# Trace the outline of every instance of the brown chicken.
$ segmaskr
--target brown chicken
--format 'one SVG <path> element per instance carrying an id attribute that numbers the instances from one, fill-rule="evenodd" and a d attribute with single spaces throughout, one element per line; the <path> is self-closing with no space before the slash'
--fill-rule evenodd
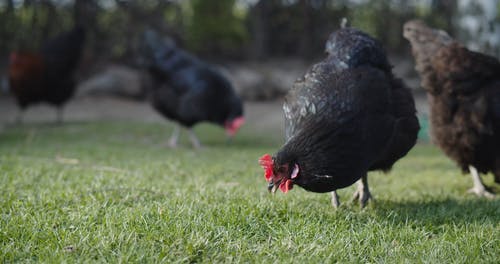
<path id="1" fill-rule="evenodd" d="M 58 121 L 62 121 L 62 106 L 69 100 L 73 94 L 76 86 L 74 75 L 82 52 L 85 33 L 82 27 L 76 27 L 72 30 L 61 34 L 45 43 L 39 52 L 35 52 L 15 51 L 11 53 L 8 73 L 10 90 L 15 97 L 21 110 L 18 121 L 22 119 L 22 112 L 30 105 L 43 102 L 56 106 L 58 110 Z"/>
<path id="2" fill-rule="evenodd" d="M 457 163 L 464 173 L 469 171 L 474 181 L 474 187 L 468 191 L 481 196 L 492 197 L 493 195 L 482 183 L 479 173 L 493 172 L 495 178 L 495 182 L 500 183 L 500 63 L 496 58 L 469 50 L 452 38 L 444 31 L 430 28 L 421 21 L 415 20 L 407 22 L 404 26 L 403 36 L 410 41 L 416 62 L 416 69 L 422 77 L 421 85 L 426 90 L 429 99 L 431 114 L 430 118 L 432 138 L 434 143 L 439 146 L 444 153 Z"/>

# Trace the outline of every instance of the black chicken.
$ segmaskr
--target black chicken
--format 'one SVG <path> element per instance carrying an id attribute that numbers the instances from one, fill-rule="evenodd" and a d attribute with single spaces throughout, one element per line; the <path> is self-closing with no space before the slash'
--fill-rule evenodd
<path id="1" fill-rule="evenodd" d="M 278 187 L 285 193 L 296 184 L 309 191 L 316 192 L 332 192 L 332 203 L 335 208 L 340 204 L 336 193 L 337 189 L 346 187 L 359 180 L 358 187 L 353 198 L 358 199 L 362 208 L 371 197 L 367 180 L 367 171 L 378 170 L 388 171 L 396 161 L 405 155 L 415 145 L 419 127 L 412 95 L 402 82 L 393 76 L 390 65 L 381 44 L 370 36 L 354 28 L 342 28 L 331 35 L 326 44 L 327 58 L 312 67 L 303 78 L 297 80 L 287 97 L 283 107 L 285 116 L 286 143 L 272 158 L 268 153 L 260 159 L 260 164 L 265 170 L 265 176 L 269 183 L 268 189 L 274 193 Z"/>
<path id="2" fill-rule="evenodd" d="M 189 128 L 190 138 L 195 149 L 201 146 L 191 127 L 196 124 L 205 121 L 217 124 L 224 127 L 228 136 L 233 137 L 244 122 L 242 101 L 235 93 L 229 81 L 213 67 L 182 50 L 175 45 L 173 41 L 167 38 L 161 38 L 152 31 L 146 31 L 144 39 L 144 56 L 147 67 L 155 81 L 155 85 L 151 92 L 152 106 L 166 118 L 176 121 L 183 126 Z M 171 147 L 176 147 L 179 134 L 179 126 L 176 126 L 169 141 Z"/>
<path id="3" fill-rule="evenodd" d="M 22 112 L 29 106 L 36 103 L 45 102 L 55 106 L 58 110 L 57 118 L 60 123 L 62 120 L 62 107 L 73 95 L 76 87 L 76 83 L 74 75 L 83 50 L 85 35 L 85 30 L 81 27 L 77 26 L 69 32 L 65 32 L 46 42 L 39 52 L 21 52 L 17 51 L 10 54 L 9 77 L 9 84 L 11 92 L 14 95 L 21 110 L 18 120 L 20 121 L 22 116 Z"/>
<path id="4" fill-rule="evenodd" d="M 422 78 L 421 86 L 427 91 L 431 113 L 430 121 L 433 141 L 453 160 L 458 164 L 464 173 L 470 171 L 475 186 L 469 191 L 480 196 L 492 197 L 493 193 L 489 192 L 482 183 L 479 173 L 493 172 L 495 181 L 500 184 L 500 64 L 499 59 L 476 52 L 470 51 L 449 36 L 446 32 L 429 28 L 422 21 L 415 20 L 405 23 L 403 36 L 410 41 L 416 62 L 416 68 Z"/>

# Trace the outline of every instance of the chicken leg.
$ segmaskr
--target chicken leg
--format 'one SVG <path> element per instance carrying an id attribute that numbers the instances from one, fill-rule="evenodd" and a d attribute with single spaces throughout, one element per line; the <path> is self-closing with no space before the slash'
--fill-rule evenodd
<path id="1" fill-rule="evenodd" d="M 23 122 L 25 110 L 23 109 L 21 109 L 18 113 L 16 117 L 16 121 L 15 121 L 17 125 L 21 125 Z"/>
<path id="2" fill-rule="evenodd" d="M 176 148 L 180 132 L 180 129 L 179 125 L 176 124 L 173 131 L 171 136 L 168 142 L 168 147 L 172 148 Z"/>
<path id="3" fill-rule="evenodd" d="M 200 149 L 202 147 L 200 142 L 199 140 L 192 129 L 190 127 L 189 132 L 189 136 L 192 144 L 195 149 Z"/>
<path id="4" fill-rule="evenodd" d="M 61 107 L 57 107 L 56 112 L 56 124 L 62 124 L 63 120 L 63 108 Z"/>
<path id="5" fill-rule="evenodd" d="M 336 210 L 340 205 L 340 203 L 338 195 L 336 191 L 337 190 L 335 190 L 331 192 L 331 197 L 332 195 L 331 199 L 332 205 Z"/>
<path id="6" fill-rule="evenodd" d="M 480 197 L 493 198 L 495 197 L 495 194 L 487 190 L 487 189 L 483 183 L 477 170 L 474 166 L 470 165 L 469 164 L 469 169 L 474 185 L 471 189 L 468 190 L 469 193 L 473 193 Z"/>
<path id="7" fill-rule="evenodd" d="M 359 200 L 359 201 L 361 208 L 364 208 L 369 200 L 374 200 L 372 197 L 368 186 L 367 175 L 364 175 L 361 179 L 357 181 L 357 189 L 354 193 L 353 195 L 352 202 L 356 201 L 354 200 Z"/>

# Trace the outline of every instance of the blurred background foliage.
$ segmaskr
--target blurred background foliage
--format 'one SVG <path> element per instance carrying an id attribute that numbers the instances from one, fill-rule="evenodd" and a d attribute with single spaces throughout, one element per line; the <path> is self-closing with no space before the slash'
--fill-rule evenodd
<path id="1" fill-rule="evenodd" d="M 476 45 L 478 49 L 484 49 L 497 56 L 500 36 L 500 5 L 498 0 L 423 0 L 419 1 L 387 0 L 218 0 L 147 0 L 141 1 L 119 0 L 0 0 L 0 66 L 5 64 L 10 51 L 22 49 L 37 49 L 47 38 L 70 28 L 75 22 L 88 28 L 87 57 L 94 61 L 115 61 L 128 64 L 135 63 L 138 47 L 138 42 L 145 28 L 153 28 L 174 38 L 180 45 L 201 56 L 215 60 L 250 60 L 280 57 L 299 57 L 305 59 L 314 59 L 322 55 L 324 43 L 330 33 L 339 27 L 341 17 L 347 17 L 352 25 L 366 31 L 380 39 L 392 53 L 407 52 L 409 48 L 401 33 L 402 23 L 413 18 L 421 18 L 434 26 L 442 28 L 454 35 L 458 32 L 462 41 L 483 42 Z M 471 33 L 464 29 L 472 23 Z M 478 32 L 483 32 L 484 38 L 478 37 Z M 464 25 L 462 18 L 468 19 Z"/>

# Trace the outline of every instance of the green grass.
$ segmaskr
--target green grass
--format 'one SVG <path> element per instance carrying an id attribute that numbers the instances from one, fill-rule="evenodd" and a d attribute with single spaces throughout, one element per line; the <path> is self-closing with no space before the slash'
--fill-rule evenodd
<path id="1" fill-rule="evenodd" d="M 330 206 L 330 195 L 310 193 L 297 187 L 287 194 L 268 195 L 262 169 L 257 164 L 257 157 L 277 150 L 280 135 L 260 136 L 244 130 L 231 145 L 226 144 L 221 130 L 210 126 L 200 126 L 197 131 L 206 147 L 200 151 L 193 151 L 185 138 L 181 148 L 172 150 L 162 146 L 171 130 L 162 124 L 113 123 L 71 123 L 61 126 L 37 125 L 9 128 L 0 133 L 0 262 L 123 262 L 168 263 L 172 262 L 333 263 L 497 263 L 500 258 L 500 200 L 480 199 L 465 193 L 472 183 L 468 176 L 462 176 L 456 166 L 431 145 L 420 144 L 388 174 L 372 173 L 369 178 L 371 190 L 377 200 L 362 211 L 349 201 L 353 187 L 339 191 L 343 206 L 336 211 Z M 485 178 L 488 185 L 493 184 L 491 175 Z"/>

